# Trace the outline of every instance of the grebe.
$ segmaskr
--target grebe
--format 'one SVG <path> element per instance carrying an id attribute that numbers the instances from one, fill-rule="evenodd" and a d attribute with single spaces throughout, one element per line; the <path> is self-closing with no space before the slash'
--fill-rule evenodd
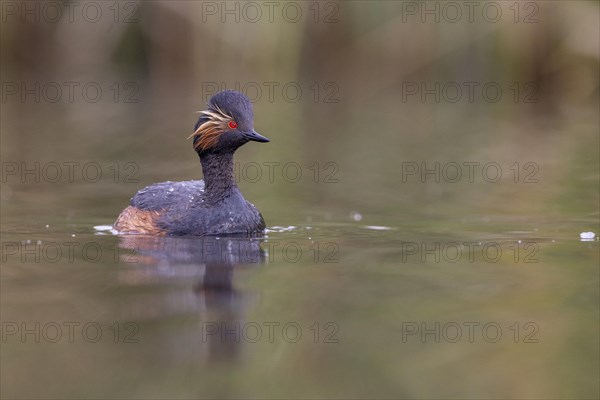
<path id="1" fill-rule="evenodd" d="M 254 205 L 246 201 L 235 182 L 233 156 L 234 152 L 248 141 L 269 142 L 267 138 L 257 133 L 253 127 L 253 111 L 251 103 L 246 96 L 236 91 L 227 90 L 215 94 L 209 101 L 207 110 L 203 110 L 192 135 L 194 148 L 199 156 L 205 180 L 176 182 L 167 181 L 146 187 L 137 192 L 132 198 L 129 206 L 122 211 L 114 225 L 114 229 L 120 234 L 172 235 L 177 236 L 190 235 L 203 236 L 207 235 L 254 234 L 263 232 L 266 225 L 261 214 Z"/>

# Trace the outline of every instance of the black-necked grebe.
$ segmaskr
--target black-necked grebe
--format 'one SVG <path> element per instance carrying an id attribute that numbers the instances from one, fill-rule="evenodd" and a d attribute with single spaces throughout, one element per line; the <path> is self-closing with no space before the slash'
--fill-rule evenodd
<path id="1" fill-rule="evenodd" d="M 178 235 L 200 235 L 251 234 L 263 232 L 266 226 L 263 217 L 254 205 L 246 201 L 236 185 L 234 174 L 233 154 L 241 146 L 249 141 L 268 142 L 268 139 L 253 130 L 253 108 L 247 97 L 236 91 L 227 90 L 218 93 L 210 99 L 207 110 L 202 112 L 192 135 L 194 147 L 200 158 L 204 179 L 199 181 L 163 182 L 149 186 L 137 192 L 115 222 L 114 229 L 123 234 Z"/>

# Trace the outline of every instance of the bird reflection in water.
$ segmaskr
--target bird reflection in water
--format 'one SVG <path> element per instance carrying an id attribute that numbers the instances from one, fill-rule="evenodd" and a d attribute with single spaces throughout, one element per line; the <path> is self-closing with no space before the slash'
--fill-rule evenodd
<path id="1" fill-rule="evenodd" d="M 253 294 L 236 288 L 234 284 L 235 271 L 265 263 L 266 251 L 261 248 L 262 239 L 245 237 L 218 237 L 210 236 L 189 238 L 127 235 L 119 237 L 119 246 L 122 250 L 121 255 L 125 261 L 149 268 L 145 268 L 146 281 L 150 280 L 154 283 L 161 283 L 169 278 L 194 277 L 195 282 L 190 291 L 195 299 L 194 305 L 185 304 L 186 312 L 191 308 L 200 312 L 201 328 L 200 335 L 195 342 L 207 347 L 208 351 L 208 361 L 229 360 L 236 358 L 243 343 L 239 336 L 239 326 L 243 326 L 248 305 L 253 303 Z"/>

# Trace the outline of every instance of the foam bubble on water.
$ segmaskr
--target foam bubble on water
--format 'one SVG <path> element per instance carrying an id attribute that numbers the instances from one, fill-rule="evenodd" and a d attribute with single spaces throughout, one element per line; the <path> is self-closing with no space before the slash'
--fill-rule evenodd
<path id="1" fill-rule="evenodd" d="M 362 218 L 363 218 L 361 214 L 355 211 L 352 211 L 350 214 L 350 218 L 355 221 L 357 222 L 362 220 Z"/>
<path id="2" fill-rule="evenodd" d="M 595 236 L 596 236 L 594 232 L 581 232 L 580 235 L 580 240 L 583 241 L 590 241 L 594 240 Z"/>

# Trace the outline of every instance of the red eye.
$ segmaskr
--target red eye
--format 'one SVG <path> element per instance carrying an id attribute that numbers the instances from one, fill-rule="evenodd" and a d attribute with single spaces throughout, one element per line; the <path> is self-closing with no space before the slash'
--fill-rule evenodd
<path id="1" fill-rule="evenodd" d="M 231 121 L 228 123 L 228 127 L 231 129 L 236 129 L 238 125 L 237 124 L 235 121 Z"/>

